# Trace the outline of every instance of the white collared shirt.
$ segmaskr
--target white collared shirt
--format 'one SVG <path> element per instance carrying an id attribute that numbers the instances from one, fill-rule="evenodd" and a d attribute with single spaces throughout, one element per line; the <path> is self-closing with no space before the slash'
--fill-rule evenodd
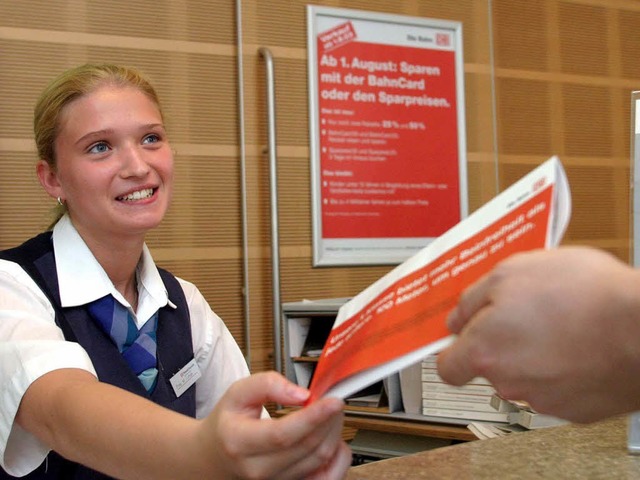
<path id="1" fill-rule="evenodd" d="M 90 359 L 85 350 L 76 343 L 65 341 L 63 333 L 55 323 L 55 312 L 47 298 L 27 273 L 16 263 L 0 260 L 0 464 L 11 475 L 24 475 L 40 465 L 48 453 L 48 448 L 14 422 L 21 399 L 30 384 L 46 373 L 63 368 L 79 368 L 96 375 Z M 249 374 L 243 355 L 232 336 L 220 318 L 213 312 L 200 292 L 193 284 L 178 278 L 186 297 L 191 319 L 194 355 L 202 375 L 196 385 L 196 417 L 206 417 L 231 383 Z M 66 215 L 55 225 L 53 239 L 62 307 L 83 305 L 109 294 L 131 310 L 130 305 L 116 289 L 72 224 Z M 139 287 L 138 312 L 132 312 L 140 328 L 158 309 L 168 304 L 173 307 L 151 255 L 145 244 L 137 272 Z"/>

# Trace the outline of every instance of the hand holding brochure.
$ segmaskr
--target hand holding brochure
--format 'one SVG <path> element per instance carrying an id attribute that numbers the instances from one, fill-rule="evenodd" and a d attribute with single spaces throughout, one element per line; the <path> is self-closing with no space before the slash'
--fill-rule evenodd
<path id="1" fill-rule="evenodd" d="M 462 291 L 488 272 L 500 261 L 517 252 L 558 246 L 570 219 L 571 204 L 569 188 L 563 168 L 557 157 L 552 157 L 410 258 L 391 271 L 341 307 L 331 332 L 325 344 L 312 380 L 310 402 L 324 396 L 344 398 L 446 347 L 453 339 L 445 324 L 447 315 L 456 304 Z"/>

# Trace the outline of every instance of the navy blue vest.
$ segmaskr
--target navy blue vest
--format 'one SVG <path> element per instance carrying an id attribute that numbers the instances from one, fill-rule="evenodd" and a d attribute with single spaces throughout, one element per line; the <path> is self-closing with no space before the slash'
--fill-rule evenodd
<path id="1" fill-rule="evenodd" d="M 158 381 L 153 393 L 149 394 L 125 361 L 111 340 L 95 323 L 88 313 L 86 306 L 61 308 L 51 232 L 45 232 L 12 249 L 0 252 L 0 258 L 16 262 L 30 275 L 50 301 L 56 313 L 55 320 L 63 332 L 66 340 L 79 343 L 88 353 L 95 368 L 100 381 L 122 388 L 182 414 L 195 417 L 195 384 L 177 398 L 168 380 L 194 357 L 189 312 L 184 292 L 175 277 L 163 269 L 159 271 L 170 298 L 177 308 L 165 307 L 159 310 L 157 335 Z M 45 462 L 32 473 L 22 478 L 29 479 L 106 479 L 110 477 L 65 459 L 52 451 Z M 14 478 L 10 476 L 0 468 L 0 480 Z"/>

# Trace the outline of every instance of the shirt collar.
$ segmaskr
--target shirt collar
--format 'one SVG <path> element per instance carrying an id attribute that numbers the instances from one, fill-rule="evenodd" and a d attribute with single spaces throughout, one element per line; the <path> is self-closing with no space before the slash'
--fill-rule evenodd
<path id="1" fill-rule="evenodd" d="M 73 225 L 69 216 L 65 215 L 56 224 L 53 231 L 53 242 L 60 294 L 62 308 L 87 304 L 104 296 L 110 294 L 123 305 L 131 310 L 130 304 L 116 289 L 106 273 L 94 256 Z M 158 309 L 167 305 L 176 308 L 174 304 L 168 299 L 168 294 L 149 251 L 145 243 L 137 270 L 139 295 L 137 312 L 133 312 L 139 326 L 145 323 Z"/>

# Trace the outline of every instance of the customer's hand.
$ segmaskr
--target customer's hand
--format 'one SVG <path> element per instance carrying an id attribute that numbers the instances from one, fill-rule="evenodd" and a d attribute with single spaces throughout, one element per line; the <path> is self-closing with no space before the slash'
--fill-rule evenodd
<path id="1" fill-rule="evenodd" d="M 477 376 L 487 377 L 505 398 L 527 400 L 536 410 L 579 422 L 589 422 L 616 414 L 640 409 L 640 274 L 608 254 L 591 248 L 561 248 L 549 251 L 538 251 L 512 256 L 462 294 L 458 307 L 449 315 L 448 324 L 451 331 L 460 335 L 454 343 L 439 355 L 439 373 L 445 381 L 459 386 Z"/>

